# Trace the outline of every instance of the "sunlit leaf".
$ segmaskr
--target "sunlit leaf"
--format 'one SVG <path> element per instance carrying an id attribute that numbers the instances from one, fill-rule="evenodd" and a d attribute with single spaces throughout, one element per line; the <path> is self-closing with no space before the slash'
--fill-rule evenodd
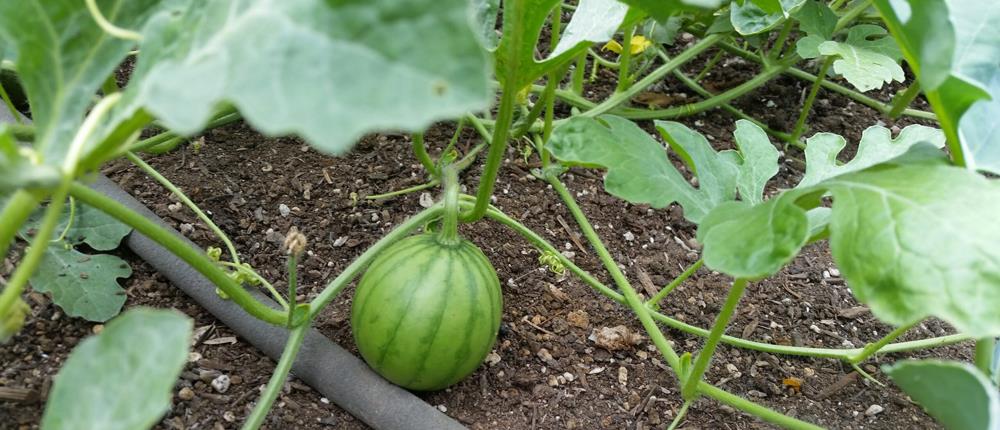
<path id="1" fill-rule="evenodd" d="M 838 18 L 837 16 L 824 1 L 816 0 L 807 0 L 797 12 L 792 16 L 799 21 L 799 28 L 807 34 L 811 36 L 816 36 L 828 41 L 833 35 Z"/>
<path id="2" fill-rule="evenodd" d="M 993 79 L 990 86 L 991 100 L 981 100 L 972 105 L 961 118 L 959 131 L 962 141 L 968 152 L 966 153 L 968 164 L 975 169 L 1000 175 L 1000 120 L 1000 72 Z"/>
<path id="3" fill-rule="evenodd" d="M 963 430 L 992 430 L 1000 426 L 1000 401 L 997 390 L 979 370 L 969 364 L 951 361 L 931 360 L 904 360 L 883 368 L 884 372 L 908 395 L 922 406 L 932 416 L 948 429 Z"/>
<path id="4" fill-rule="evenodd" d="M 858 25 L 850 29 L 846 42 L 824 41 L 817 48 L 820 55 L 840 57 L 833 62 L 833 71 L 842 76 L 862 92 L 881 88 L 884 83 L 890 83 L 896 81 L 902 82 L 905 78 L 904 71 L 898 63 L 902 55 L 892 38 L 886 34 L 886 30 L 878 26 L 870 25 Z"/>
<path id="5" fill-rule="evenodd" d="M 794 14 L 807 0 L 780 0 L 781 10 L 770 13 L 762 9 L 752 1 L 746 1 L 741 4 L 738 2 L 734 2 L 730 5 L 731 11 L 731 21 L 733 26 L 737 32 L 743 35 L 751 35 L 761 33 L 772 29 L 790 14 Z"/>
<path id="6" fill-rule="evenodd" d="M 763 192 L 768 181 L 778 173 L 779 169 L 778 165 L 779 153 L 761 128 L 746 120 L 737 120 L 733 138 L 739 150 L 741 161 L 737 181 L 737 187 L 741 199 L 751 204 L 757 204 L 763 201 Z"/>
<path id="7" fill-rule="evenodd" d="M 615 33 L 625 18 L 628 7 L 616 0 L 581 0 L 570 21 L 567 25 L 557 46 L 550 55 L 557 56 L 582 42 L 589 42 L 594 43 L 612 40 Z"/>
<path id="8" fill-rule="evenodd" d="M 885 162 L 904 154 L 914 146 L 922 142 L 929 143 L 937 147 L 944 147 L 944 136 L 941 130 L 920 125 L 910 125 L 901 130 L 894 139 L 890 130 L 881 126 L 872 126 L 865 130 L 859 143 L 854 158 L 845 163 L 841 163 L 836 159 L 848 143 L 843 137 L 830 133 L 818 133 L 807 140 L 805 152 L 806 162 L 806 172 L 797 187 L 804 187 L 814 185 L 826 179 L 842 174 L 860 170 Z"/>
<path id="9" fill-rule="evenodd" d="M 167 411 L 171 403 L 171 391 L 187 359 L 193 325 L 190 319 L 175 311 L 138 308 L 128 311 L 108 324 L 100 334 L 84 340 L 72 352 L 56 376 L 40 426 L 48 430 L 130 430 L 151 428 Z"/>

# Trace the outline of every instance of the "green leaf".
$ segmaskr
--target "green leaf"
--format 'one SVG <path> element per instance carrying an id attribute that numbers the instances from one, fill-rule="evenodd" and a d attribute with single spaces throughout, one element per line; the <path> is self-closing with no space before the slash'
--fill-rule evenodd
<path id="1" fill-rule="evenodd" d="M 819 57 L 822 55 L 819 50 L 819 46 L 827 41 L 823 38 L 817 35 L 809 35 L 799 39 L 796 43 L 796 53 L 800 56 L 806 59 L 810 59 Z"/>
<path id="2" fill-rule="evenodd" d="M 850 28 L 846 42 L 827 41 L 822 43 L 817 48 L 821 55 L 841 57 L 832 63 L 834 72 L 842 76 L 862 92 L 881 88 L 883 84 L 896 81 L 902 82 L 906 76 L 898 62 L 903 55 L 892 39 L 882 27 L 871 25 L 859 25 Z"/>
<path id="3" fill-rule="evenodd" d="M 597 118 L 575 117 L 554 130 L 548 147 L 556 157 L 566 163 L 602 167 L 609 170 L 605 178 L 605 189 L 611 194 L 636 204 L 649 204 L 655 208 L 663 208 L 676 201 L 683 206 L 685 219 L 697 222 L 715 205 L 734 198 L 737 170 L 733 157 L 723 156 L 712 150 L 703 137 L 679 124 L 657 122 L 658 128 L 667 128 L 676 143 L 675 148 L 683 151 L 688 163 L 699 171 L 700 188 L 692 187 L 669 160 L 663 146 L 631 121 L 616 116 L 604 116 Z"/>
<path id="4" fill-rule="evenodd" d="M 805 152 L 806 162 L 806 172 L 796 188 L 801 188 L 817 184 L 825 180 L 839 175 L 864 169 L 890 160 L 902 155 L 921 142 L 926 142 L 940 148 L 944 146 L 944 136 L 941 130 L 920 125 L 910 125 L 901 130 L 896 138 L 892 138 L 891 131 L 883 126 L 872 126 L 865 130 L 858 145 L 855 157 L 847 163 L 842 164 L 836 159 L 847 143 L 843 137 L 830 133 L 818 133 L 807 140 Z"/>
<path id="5" fill-rule="evenodd" d="M 741 161 L 737 181 L 737 189 L 742 200 L 754 205 L 762 202 L 764 189 L 768 181 L 778 173 L 779 169 L 778 165 L 779 153 L 769 140 L 766 133 L 758 126 L 746 120 L 737 120 L 734 135 L 734 139 L 739 151 Z"/>
<path id="6" fill-rule="evenodd" d="M 684 17 L 680 16 L 673 16 L 664 21 L 660 21 L 653 19 L 647 20 L 643 27 L 643 34 L 655 43 L 663 44 L 671 46 L 673 45 L 679 32 L 684 24 Z"/>
<path id="7" fill-rule="evenodd" d="M 1000 334 L 1000 272 L 1000 228 L 995 221 L 996 214 L 1000 212 L 1000 185 L 966 169 L 942 164 L 883 165 L 829 179 L 817 186 L 829 191 L 834 199 L 830 241 L 833 256 L 845 279 L 859 301 L 868 305 L 879 319 L 894 325 L 908 324 L 929 316 L 937 317 L 953 325 L 958 331 L 978 338 Z"/>
<path id="8" fill-rule="evenodd" d="M 616 0 L 581 0 L 556 47 L 550 55 L 554 57 L 584 42 L 596 43 L 611 40 L 624 19 L 628 10 L 627 6 Z"/>
<path id="9" fill-rule="evenodd" d="M 499 37 L 496 30 L 496 26 L 500 4 L 500 0 L 472 0 L 474 15 L 474 21 L 482 42 L 487 49 L 495 49 L 499 41 Z"/>
<path id="10" fill-rule="evenodd" d="M 270 135 L 298 133 L 323 152 L 345 153 L 362 134 L 383 129 L 420 130 L 432 122 L 486 107 L 490 98 L 486 55 L 472 29 L 467 0 L 357 1 L 290 0 L 221 0 L 208 2 L 194 1 L 180 12 L 162 12 L 144 30 L 145 39 L 138 59 L 143 79 L 130 87 L 133 104 L 143 106 L 169 128 L 188 135 L 203 128 L 216 106 L 231 102 L 255 128 Z"/>
<path id="11" fill-rule="evenodd" d="M 903 360 L 892 365 L 883 367 L 883 371 L 914 400 L 923 406 L 927 412 L 947 428 L 959 430 L 992 430 L 1000 426 L 1000 399 L 997 394 L 997 390 L 979 370 L 969 364 L 951 361 L 931 360 Z"/>
<path id="12" fill-rule="evenodd" d="M 75 348 L 56 377 L 42 420 L 41 427 L 50 430 L 70 429 L 77 430 L 127 430 L 151 428 L 170 407 L 172 389 L 187 359 L 193 324 L 189 318 L 175 311 L 138 308 L 129 311 L 109 323 L 99 335 L 88 338 Z"/>
<path id="13" fill-rule="evenodd" d="M 755 5 L 765 12 L 768 13 L 782 13 L 782 6 L 779 0 L 742 0 L 744 1 L 737 0 L 738 3 L 751 3 Z"/>
<path id="14" fill-rule="evenodd" d="M 772 29 L 790 14 L 794 14 L 807 0 L 780 0 L 782 10 L 769 13 L 761 8 L 752 1 L 746 1 L 741 4 L 737 2 L 731 3 L 731 22 L 736 31 L 742 35 L 750 35 L 762 33 Z"/>
<path id="15" fill-rule="evenodd" d="M 805 211 L 793 202 L 799 196 L 794 193 L 785 193 L 764 203 L 753 206 L 745 202 L 727 202 L 716 207 L 704 218 L 697 231 L 698 241 L 704 244 L 703 257 L 707 267 L 737 278 L 761 279 L 773 274 L 794 258 L 810 236 L 810 222 Z"/>
<path id="16" fill-rule="evenodd" d="M 73 208 L 63 212 L 55 230 L 54 236 L 48 240 L 64 240 L 74 246 L 85 243 L 92 248 L 99 251 L 108 251 L 118 248 L 121 240 L 131 232 L 131 228 L 114 218 L 95 208 L 71 200 L 67 207 Z M 39 228 L 44 212 L 44 208 L 37 209 L 19 231 L 20 236 L 26 240 L 33 240 L 34 232 Z"/>
<path id="17" fill-rule="evenodd" d="M 1000 58 L 1000 29 L 995 23 L 1000 22 L 1000 3 L 989 0 L 923 0 L 916 2 L 909 0 L 875 0 L 875 4 L 899 44 L 910 66 L 918 77 L 922 87 L 949 139 L 948 145 L 954 157 L 964 160 L 971 157 L 968 142 L 959 142 L 959 130 L 961 118 L 972 105 L 983 99 L 998 98 L 1000 94 L 991 94 L 992 82 L 1000 72 L 995 59 Z M 975 166 L 975 159 L 965 161 L 971 166 Z"/>
<path id="18" fill-rule="evenodd" d="M 962 117 L 960 123 L 960 133 L 963 144 L 966 148 L 967 165 L 971 168 L 1000 175 L 1000 121 L 996 120 L 1000 117 L 1000 73 L 993 78 L 990 88 L 993 99 L 988 101 L 977 101 Z"/>
<path id="19" fill-rule="evenodd" d="M 8 48 L 16 49 L 16 68 L 31 105 L 33 123 L 36 127 L 35 148 L 46 165 L 58 167 L 62 163 L 70 143 L 101 84 L 126 56 L 135 43 L 112 37 L 99 28 L 85 6 L 85 2 L 77 0 L 27 0 L 0 2 L 0 37 L 9 43 Z M 156 0 L 98 0 L 97 4 L 108 20 L 123 28 L 136 28 L 142 25 L 147 15 L 155 4 Z"/>
<path id="20" fill-rule="evenodd" d="M 663 21 L 679 11 L 696 9 L 710 10 L 718 8 L 723 2 L 723 0 L 618 0 L 628 5 L 641 10 L 659 21 Z"/>
<path id="21" fill-rule="evenodd" d="M 811 36 L 816 36 L 824 40 L 828 40 L 832 38 L 838 18 L 825 2 L 817 0 L 807 0 L 797 12 L 793 16 L 799 23 L 799 28 L 807 34 Z"/>
<path id="22" fill-rule="evenodd" d="M 49 245 L 38 269 L 30 280 L 31 286 L 37 291 L 51 294 L 53 301 L 69 315 L 99 322 L 106 321 L 119 313 L 126 299 L 125 291 L 119 285 L 117 279 L 130 277 L 132 272 L 127 262 L 115 256 L 102 254 L 90 255 L 80 253 L 67 244 L 61 243 Z"/>

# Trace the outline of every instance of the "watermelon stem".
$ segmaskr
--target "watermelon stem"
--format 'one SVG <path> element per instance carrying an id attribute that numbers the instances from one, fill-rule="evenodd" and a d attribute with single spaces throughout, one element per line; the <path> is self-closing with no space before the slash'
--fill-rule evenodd
<path id="1" fill-rule="evenodd" d="M 442 228 L 438 235 L 438 242 L 445 245 L 454 245 L 460 243 L 460 238 L 458 234 L 458 227 L 459 207 L 458 202 L 459 188 L 457 167 L 453 164 L 449 164 L 443 168 L 444 198 L 444 206 Z"/>

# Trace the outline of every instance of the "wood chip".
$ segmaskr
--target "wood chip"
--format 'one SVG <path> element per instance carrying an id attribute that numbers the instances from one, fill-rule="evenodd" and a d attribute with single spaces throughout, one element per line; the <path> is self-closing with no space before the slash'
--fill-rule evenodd
<path id="1" fill-rule="evenodd" d="M 586 249 L 582 244 L 579 239 L 579 234 L 574 233 L 566 221 L 559 215 L 556 216 L 557 221 L 562 227 L 576 247 L 584 254 L 589 254 Z"/>
<path id="2" fill-rule="evenodd" d="M 238 343 L 236 337 L 230 336 L 226 336 L 224 337 L 219 337 L 207 340 L 203 343 L 206 345 L 233 344 Z"/>
<path id="3" fill-rule="evenodd" d="M 815 400 L 823 400 L 835 394 L 850 385 L 859 378 L 859 374 L 856 372 L 852 372 L 846 375 L 845 375 L 815 396 Z"/>
<path id="4" fill-rule="evenodd" d="M 656 296 L 659 291 L 648 274 L 643 269 L 636 267 L 637 275 L 641 285 L 651 298 Z"/>
<path id="5" fill-rule="evenodd" d="M 749 323 L 745 326 L 740 336 L 744 339 L 749 339 L 752 334 L 756 329 L 761 321 L 755 318 Z"/>
<path id="6" fill-rule="evenodd" d="M 5 401 L 11 401 L 21 403 L 33 403 L 39 399 L 38 393 L 34 390 L 25 388 L 5 387 L 0 387 L 0 400 Z"/>
<path id="7" fill-rule="evenodd" d="M 865 306 L 857 306 L 855 307 L 847 308 L 838 310 L 837 312 L 840 317 L 851 319 L 855 319 L 863 315 L 870 310 Z"/>

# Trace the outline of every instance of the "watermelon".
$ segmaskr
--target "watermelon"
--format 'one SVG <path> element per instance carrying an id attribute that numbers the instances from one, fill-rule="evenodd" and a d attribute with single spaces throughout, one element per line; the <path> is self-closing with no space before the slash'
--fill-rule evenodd
<path id="1" fill-rule="evenodd" d="M 361 355 L 372 368 L 389 381 L 408 389 L 426 391 L 443 389 L 461 380 L 470 374 L 482 363 L 495 341 L 501 320 L 502 300 L 500 285 L 495 270 L 480 249 L 470 242 L 460 238 L 452 243 L 446 243 L 436 234 L 425 233 L 406 238 L 388 247 L 372 262 L 358 285 L 352 306 L 352 332 Z"/>

